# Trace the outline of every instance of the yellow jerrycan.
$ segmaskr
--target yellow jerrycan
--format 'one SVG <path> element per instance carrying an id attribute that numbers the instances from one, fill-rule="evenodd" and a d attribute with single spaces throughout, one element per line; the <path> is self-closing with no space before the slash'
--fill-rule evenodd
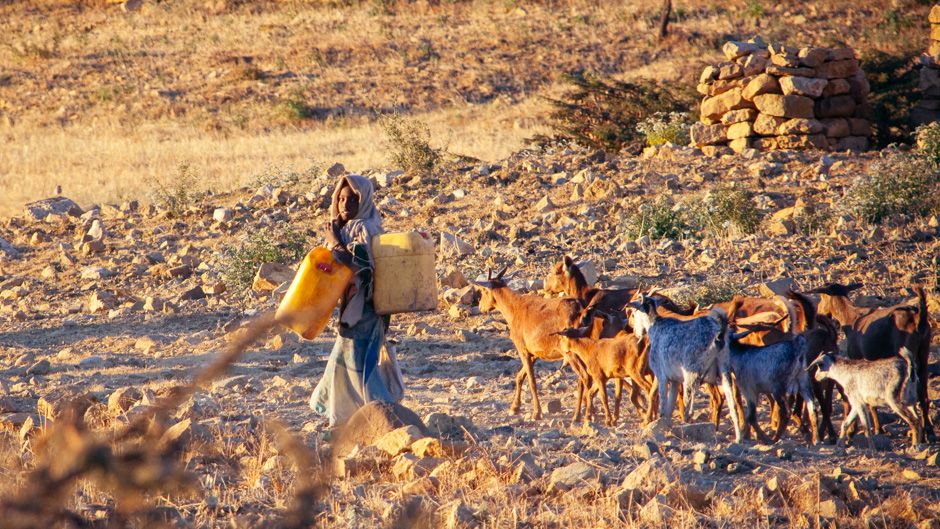
<path id="1" fill-rule="evenodd" d="M 379 234 L 372 239 L 372 249 L 375 269 L 374 276 L 373 302 L 376 312 L 381 315 L 432 310 L 437 308 L 438 299 L 435 266 L 435 245 L 427 236 L 417 232 Z"/>
<path id="2" fill-rule="evenodd" d="M 326 248 L 318 247 L 309 252 L 300 265 L 294 278 L 276 312 L 277 319 L 286 318 L 285 325 L 306 339 L 313 339 L 321 333 L 326 326 L 334 309 L 350 282 L 353 274 L 350 268 L 334 260 L 332 252 Z"/>

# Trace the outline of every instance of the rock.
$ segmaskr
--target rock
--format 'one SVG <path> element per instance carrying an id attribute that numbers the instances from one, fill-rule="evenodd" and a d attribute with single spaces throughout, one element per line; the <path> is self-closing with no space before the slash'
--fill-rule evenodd
<path id="1" fill-rule="evenodd" d="M 776 135 L 778 127 L 787 121 L 785 118 L 773 116 L 761 113 L 757 115 L 753 128 L 755 133 L 762 135 Z"/>
<path id="2" fill-rule="evenodd" d="M 775 138 L 778 149 L 792 149 L 796 150 L 811 149 L 827 149 L 829 144 L 824 134 L 817 134 L 813 135 L 781 135 Z"/>
<path id="3" fill-rule="evenodd" d="M 561 413 L 563 409 L 562 402 L 558 399 L 550 399 L 547 404 L 547 409 L 548 413 L 552 414 Z"/>
<path id="4" fill-rule="evenodd" d="M 710 443 L 714 442 L 716 430 L 714 424 L 710 423 L 692 423 L 690 424 L 679 424 L 672 427 L 671 433 L 677 437 L 686 441 Z"/>
<path id="5" fill-rule="evenodd" d="M 409 450 L 412 444 L 425 436 L 424 431 L 413 425 L 408 425 L 394 430 L 384 435 L 374 443 L 376 447 L 393 457 Z"/>
<path id="6" fill-rule="evenodd" d="M 134 345 L 134 349 L 146 355 L 150 355 L 154 351 L 157 346 L 157 342 L 152 338 L 148 336 L 142 336 L 136 340 Z"/>
<path id="7" fill-rule="evenodd" d="M 724 144 L 727 140 L 726 131 L 726 127 L 720 124 L 708 125 L 701 122 L 695 122 L 690 129 L 690 136 L 692 144 L 698 146 Z"/>
<path id="8" fill-rule="evenodd" d="M 824 126 L 821 122 L 814 119 L 794 118 L 786 121 L 778 126 L 777 133 L 781 135 L 808 134 L 818 134 L 824 131 Z"/>
<path id="9" fill-rule="evenodd" d="M 82 209 L 73 201 L 65 197 L 59 196 L 27 203 L 25 207 L 27 216 L 33 220 L 38 221 L 42 221 L 50 214 L 63 216 L 67 215 L 75 217 L 82 215 Z"/>
<path id="10" fill-rule="evenodd" d="M 724 63 L 719 66 L 718 80 L 732 80 L 741 78 L 744 74 L 744 70 L 742 65 L 735 63 Z"/>
<path id="11" fill-rule="evenodd" d="M 660 496 L 657 496 L 650 499 L 640 510 L 639 517 L 642 522 L 651 526 L 658 527 L 664 527 L 669 525 L 673 520 L 676 514 L 676 510 L 669 506 L 665 498 Z"/>
<path id="12" fill-rule="evenodd" d="M 742 65 L 743 67 L 745 77 L 750 77 L 764 73 L 766 67 L 768 62 L 769 54 L 763 53 L 765 54 L 755 53 L 747 56 Z"/>
<path id="13" fill-rule="evenodd" d="M 722 47 L 722 51 L 728 60 L 734 60 L 738 58 L 752 53 L 760 49 L 758 45 L 753 43 L 734 41 L 726 41 Z"/>
<path id="14" fill-rule="evenodd" d="M 777 78 L 766 74 L 760 74 L 750 81 L 745 87 L 742 93 L 745 100 L 753 101 L 756 96 L 764 94 L 779 94 L 782 90 L 779 82 Z"/>
<path id="15" fill-rule="evenodd" d="M 465 430 L 472 432 L 474 428 L 472 421 L 468 418 L 463 416 L 452 416 L 442 412 L 435 412 L 425 416 L 425 423 L 429 432 L 440 437 L 463 438 Z"/>
<path id="16" fill-rule="evenodd" d="M 868 149 L 869 141 L 867 137 L 849 136 L 844 138 L 840 138 L 836 143 L 835 150 L 858 151 L 863 151 Z"/>
<path id="17" fill-rule="evenodd" d="M 848 118 L 850 133 L 853 136 L 860 136 L 867 137 L 872 135 L 871 123 L 868 119 Z"/>
<path id="18" fill-rule="evenodd" d="M 179 301 L 184 301 L 197 300 L 206 298 L 206 294 L 201 286 L 197 286 L 183 292 L 179 297 Z"/>
<path id="19" fill-rule="evenodd" d="M 565 492 L 577 487 L 596 483 L 599 476 L 597 469 L 583 462 L 577 462 L 555 469 L 550 476 L 547 492 Z"/>
<path id="20" fill-rule="evenodd" d="M 790 289 L 798 291 L 798 285 L 792 278 L 782 278 L 763 283 L 757 287 L 761 296 L 768 298 L 772 298 L 776 295 L 780 295 L 785 296 Z"/>
<path id="21" fill-rule="evenodd" d="M 622 490 L 639 491 L 647 495 L 653 495 L 680 478 L 678 470 L 664 457 L 654 452 L 650 458 L 643 462 L 627 475 L 621 485 Z"/>
<path id="22" fill-rule="evenodd" d="M 844 79 L 830 79 L 823 91 L 822 97 L 828 97 L 850 93 L 851 87 L 850 83 Z"/>
<path id="23" fill-rule="evenodd" d="M 20 256 L 20 252 L 7 241 L 0 236 L 0 256 L 12 259 L 16 258 Z"/>
<path id="24" fill-rule="evenodd" d="M 25 373 L 26 376 L 47 375 L 51 370 L 51 365 L 49 361 L 44 359 L 35 363 L 28 368 Z"/>
<path id="25" fill-rule="evenodd" d="M 461 501 L 458 500 L 450 504 L 440 507 L 441 516 L 445 529 L 467 529 L 479 527 L 480 523 L 476 518 L 472 510 Z"/>
<path id="26" fill-rule="evenodd" d="M 828 59 L 828 52 L 825 48 L 813 47 L 807 47 L 799 50 L 797 55 L 799 59 L 799 63 L 803 66 L 811 68 L 816 68 Z"/>
<path id="27" fill-rule="evenodd" d="M 727 130 L 727 137 L 731 140 L 735 140 L 754 136 L 753 123 L 745 121 L 733 124 Z"/>
<path id="28" fill-rule="evenodd" d="M 103 310 L 110 310 L 115 308 L 118 303 L 117 298 L 113 293 L 106 291 L 95 291 L 91 295 L 87 304 L 87 311 L 93 314 Z"/>
<path id="29" fill-rule="evenodd" d="M 826 136 L 830 138 L 840 138 L 848 136 L 850 134 L 849 121 L 843 118 L 836 118 L 832 119 L 827 119 L 821 120 Z"/>
<path id="30" fill-rule="evenodd" d="M 423 437 L 411 443 L 410 451 L 419 458 L 430 457 L 441 457 L 445 455 L 443 446 L 440 440 L 433 437 Z"/>
<path id="31" fill-rule="evenodd" d="M 550 199 L 550 197 L 546 195 L 541 198 L 535 205 L 535 211 L 539 213 L 546 213 L 552 211 L 556 207 Z"/>
<path id="32" fill-rule="evenodd" d="M 218 222 L 228 222 L 234 219 L 234 212 L 229 208 L 225 208 L 221 207 L 215 209 L 213 213 L 213 219 Z"/>
<path id="33" fill-rule="evenodd" d="M 346 169 L 342 163 L 335 163 L 329 167 L 326 172 L 326 175 L 331 178 L 337 178 L 347 173 Z"/>
<path id="34" fill-rule="evenodd" d="M 462 289 L 468 286 L 469 283 L 462 272 L 455 268 L 450 268 L 441 281 L 441 285 L 457 289 Z"/>
<path id="35" fill-rule="evenodd" d="M 742 92 L 742 88 L 734 88 L 729 91 L 711 98 L 707 98 L 702 102 L 700 110 L 702 117 L 711 119 L 715 122 L 719 121 L 723 115 L 729 111 L 738 109 L 753 108 L 753 104 L 744 98 Z"/>
<path id="36" fill-rule="evenodd" d="M 287 265 L 276 263 L 263 263 L 259 268 L 254 278 L 252 285 L 253 290 L 260 292 L 269 292 L 274 290 L 280 285 L 293 279 L 295 272 L 293 268 Z"/>
<path id="37" fill-rule="evenodd" d="M 779 83 L 784 95 L 794 94 L 816 98 L 820 97 L 828 83 L 827 79 L 812 78 L 793 76 L 785 76 L 780 78 Z"/>
<path id="38" fill-rule="evenodd" d="M 820 100 L 815 103 L 815 113 L 818 118 L 825 118 L 850 117 L 854 114 L 856 106 L 855 100 L 849 95 L 842 95 Z"/>
<path id="39" fill-rule="evenodd" d="M 78 368 L 83 370 L 96 369 L 101 367 L 105 364 L 105 360 L 100 356 L 96 355 L 92 355 L 83 359 L 78 362 Z"/>
<path id="40" fill-rule="evenodd" d="M 82 243 L 80 250 L 82 255 L 86 256 L 101 253 L 105 251 L 106 247 L 103 241 L 99 239 L 95 239 Z"/>
<path id="41" fill-rule="evenodd" d="M 399 404 L 376 401 L 367 404 L 356 411 L 344 425 L 339 428 L 332 447 L 334 457 L 343 457 L 356 445 L 365 446 L 371 445 L 386 434 L 396 429 L 410 425 L 417 427 L 424 435 L 428 435 L 430 431 L 413 411 Z"/>
<path id="42" fill-rule="evenodd" d="M 932 24 L 940 24 L 940 5 L 934 5 L 931 9 L 928 15 L 928 21 Z"/>
<path id="43" fill-rule="evenodd" d="M 123 414 L 140 401 L 143 395 L 139 389 L 132 387 L 123 387 L 115 390 L 109 395 L 107 405 L 108 410 L 112 417 L 116 417 Z"/>
<path id="44" fill-rule="evenodd" d="M 736 123 L 749 121 L 752 122 L 756 119 L 758 112 L 754 109 L 748 109 L 733 110 L 723 115 L 721 119 L 721 124 L 728 125 L 732 125 Z"/>
<path id="45" fill-rule="evenodd" d="M 804 96 L 796 95 L 769 94 L 756 95 L 753 102 L 761 113 L 779 117 L 796 118 L 814 118 L 813 107 L 814 103 L 812 99 Z"/>
<path id="46" fill-rule="evenodd" d="M 857 60 L 855 58 L 831 61 L 822 64 L 816 68 L 816 75 L 821 78 L 827 79 L 842 78 L 848 78 L 859 72 L 859 64 Z"/>
<path id="47" fill-rule="evenodd" d="M 456 235 L 446 232 L 441 232 L 440 241 L 440 251 L 443 256 L 450 257 L 457 257 L 469 255 L 473 255 L 475 251 L 474 247 L 458 238 Z"/>
<path id="48" fill-rule="evenodd" d="M 212 437 L 209 431 L 204 426 L 193 422 L 191 418 L 187 418 L 179 421 L 164 432 L 159 441 L 159 445 L 166 446 L 176 442 L 181 446 L 191 445 L 196 443 L 203 444 L 207 444 L 212 442 Z"/>

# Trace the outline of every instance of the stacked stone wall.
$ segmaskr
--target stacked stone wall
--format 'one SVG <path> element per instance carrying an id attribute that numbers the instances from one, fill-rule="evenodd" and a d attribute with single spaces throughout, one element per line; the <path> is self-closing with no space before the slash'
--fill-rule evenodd
<path id="1" fill-rule="evenodd" d="M 920 100 L 912 112 L 911 119 L 917 125 L 933 122 L 940 121 L 940 5 L 934 5 L 929 14 L 930 32 L 927 54 L 922 57 L 919 81 Z"/>
<path id="2" fill-rule="evenodd" d="M 704 96 L 700 108 L 700 122 L 694 124 L 691 131 L 692 143 L 713 154 L 730 150 L 738 153 L 747 148 L 755 148 L 762 151 L 784 149 L 867 150 L 872 132 L 870 107 L 868 103 L 869 84 L 852 48 L 793 47 L 777 44 L 767 45 L 757 38 L 746 42 L 728 41 L 722 49 L 727 61 L 706 67 L 702 73 L 697 89 Z"/>

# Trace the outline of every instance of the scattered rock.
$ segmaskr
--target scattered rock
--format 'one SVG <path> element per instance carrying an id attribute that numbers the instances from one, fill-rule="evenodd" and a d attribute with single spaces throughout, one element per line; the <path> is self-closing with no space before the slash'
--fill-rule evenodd
<path id="1" fill-rule="evenodd" d="M 294 269 L 290 266 L 278 263 L 263 263 L 259 268 L 254 278 L 252 285 L 253 290 L 260 292 L 270 292 L 274 290 L 283 283 L 291 281 L 295 274 Z"/>
<path id="2" fill-rule="evenodd" d="M 554 469 L 549 478 L 548 492 L 565 492 L 577 487 L 596 484 L 599 474 L 596 468 L 584 462 L 578 462 Z"/>
<path id="3" fill-rule="evenodd" d="M 423 436 L 428 435 L 430 431 L 416 414 L 407 408 L 399 404 L 375 401 L 367 404 L 358 410 L 338 431 L 332 448 L 334 457 L 341 457 L 347 454 L 356 445 L 367 446 L 373 444 L 384 435 L 396 429 L 410 425 L 417 427 Z"/>

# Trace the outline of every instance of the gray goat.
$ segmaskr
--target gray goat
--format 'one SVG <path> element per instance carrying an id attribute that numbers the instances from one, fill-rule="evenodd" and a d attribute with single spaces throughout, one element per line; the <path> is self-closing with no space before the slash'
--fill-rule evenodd
<path id="1" fill-rule="evenodd" d="M 728 313 L 721 309 L 714 309 L 701 316 L 683 318 L 663 316 L 657 312 L 657 299 L 643 296 L 632 307 L 642 312 L 649 321 L 648 333 L 650 345 L 649 363 L 658 383 L 660 417 L 670 421 L 676 402 L 680 385 L 683 390 L 685 416 L 689 417 L 692 411 L 694 390 L 702 383 L 720 384 L 728 405 L 734 402 L 730 368 L 724 334 L 729 330 Z M 737 413 L 730 413 L 737 442 L 742 441 L 742 432 Z M 730 313 L 735 314 L 737 300 L 732 306 Z"/>
<path id="2" fill-rule="evenodd" d="M 809 367 L 818 366 L 815 378 L 819 381 L 830 379 L 842 386 L 851 408 L 841 426 L 839 440 L 844 443 L 847 428 L 859 417 L 870 443 L 870 424 L 866 406 L 887 406 L 904 420 L 910 428 L 912 446 L 916 446 L 921 437 L 921 425 L 913 409 L 918 399 L 918 378 L 914 354 L 907 347 L 902 347 L 898 356 L 879 360 L 849 359 L 827 353 L 817 358 Z"/>
<path id="3" fill-rule="evenodd" d="M 779 440 L 786 428 L 789 417 L 787 402 L 787 395 L 799 395 L 807 405 L 809 418 L 811 425 L 811 443 L 815 445 L 817 441 L 816 413 L 811 383 L 806 366 L 807 339 L 801 334 L 768 346 L 755 346 L 742 344 L 737 341 L 752 331 L 747 331 L 740 333 L 726 333 L 726 346 L 729 352 L 730 365 L 740 394 L 744 401 L 744 437 L 749 437 L 752 426 L 759 440 L 766 443 L 772 443 Z M 761 394 L 768 395 L 776 405 L 778 415 L 777 429 L 772 440 L 761 430 L 756 417 L 756 408 Z"/>

